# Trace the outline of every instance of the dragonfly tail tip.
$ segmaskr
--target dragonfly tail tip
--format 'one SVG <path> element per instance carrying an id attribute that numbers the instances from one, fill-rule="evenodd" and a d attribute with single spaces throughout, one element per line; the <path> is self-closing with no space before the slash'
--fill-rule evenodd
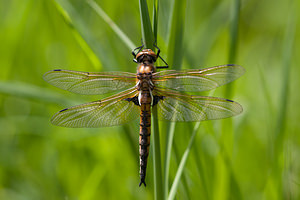
<path id="1" fill-rule="evenodd" d="M 139 184 L 139 188 L 143 183 L 146 188 L 146 185 L 145 180 L 141 180 Z"/>

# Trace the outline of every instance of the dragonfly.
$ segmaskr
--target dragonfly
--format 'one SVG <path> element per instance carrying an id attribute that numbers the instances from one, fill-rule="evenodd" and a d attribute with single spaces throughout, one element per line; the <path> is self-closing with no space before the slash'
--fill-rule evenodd
<path id="1" fill-rule="evenodd" d="M 145 185 L 147 163 L 149 152 L 151 128 L 151 112 L 153 107 L 157 107 L 158 119 L 167 121 L 178 122 L 197 122 L 207 120 L 213 120 L 227 118 L 240 114 L 243 110 L 242 106 L 238 103 L 228 99 L 208 96 L 200 96 L 188 94 L 188 92 L 199 92 L 211 90 L 235 80 L 244 74 L 245 69 L 238 65 L 228 64 L 202 69 L 176 70 L 167 70 L 157 71 L 157 69 L 169 67 L 160 55 L 160 50 L 156 45 L 157 53 L 140 45 L 131 52 L 134 57 L 133 61 L 137 63 L 137 73 L 123 72 L 94 72 L 96 73 L 56 69 L 45 73 L 43 77 L 45 81 L 56 87 L 75 93 L 85 95 L 95 95 L 113 92 L 118 93 L 109 97 L 84 104 L 78 105 L 64 109 L 56 113 L 51 119 L 52 124 L 59 126 L 77 128 L 84 127 L 89 128 L 114 126 L 124 124 L 136 119 L 140 117 L 139 144 L 139 152 L 140 166 L 139 170 L 140 180 L 139 186 Z M 166 64 L 163 66 L 156 66 L 155 64 L 159 57 Z"/>

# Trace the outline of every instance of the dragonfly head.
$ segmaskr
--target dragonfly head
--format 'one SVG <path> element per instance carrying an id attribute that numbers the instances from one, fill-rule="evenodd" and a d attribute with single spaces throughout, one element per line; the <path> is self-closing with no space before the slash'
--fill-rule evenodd
<path id="1" fill-rule="evenodd" d="M 136 59 L 138 63 L 151 64 L 155 63 L 157 59 L 157 55 L 150 49 L 144 49 L 136 55 Z"/>

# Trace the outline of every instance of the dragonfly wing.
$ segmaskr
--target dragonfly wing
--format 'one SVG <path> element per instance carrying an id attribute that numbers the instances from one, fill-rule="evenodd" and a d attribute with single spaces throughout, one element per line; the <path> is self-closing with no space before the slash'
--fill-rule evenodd
<path id="1" fill-rule="evenodd" d="M 159 88 L 163 88 L 172 90 L 192 92 L 198 92 L 210 90 L 233 81 L 243 75 L 245 71 L 243 67 L 236 65 L 223 65 L 221 66 L 217 66 L 209 68 L 198 70 L 185 70 L 179 71 L 173 70 L 169 70 L 158 72 L 153 75 L 153 81 L 155 86 Z"/>
<path id="2" fill-rule="evenodd" d="M 134 73 L 124 72 L 107 72 L 95 73 L 83 72 L 67 70 L 62 70 L 53 70 L 45 73 L 43 77 L 45 81 L 59 88 L 70 91 L 74 93 L 81 94 L 86 94 L 91 95 L 108 93 L 117 90 L 126 89 L 134 86 L 136 81 L 136 76 Z"/>
<path id="3" fill-rule="evenodd" d="M 125 99 L 130 98 L 136 95 L 137 91 L 134 87 L 132 89 L 122 92 L 106 99 L 101 100 L 89 103 L 71 107 L 60 111 L 53 116 L 51 120 L 52 124 L 59 126 L 76 128 L 83 127 L 100 127 L 113 126 L 123 124 L 135 119 L 139 117 L 139 107 L 132 102 Z"/>
<path id="4" fill-rule="evenodd" d="M 221 119 L 231 117 L 240 114 L 243 110 L 241 105 L 233 101 L 226 99 L 213 97 L 199 96 L 188 95 L 179 93 L 169 92 L 163 92 L 160 99 L 158 103 L 158 115 L 160 120 L 175 121 L 181 122 L 198 121 Z"/>

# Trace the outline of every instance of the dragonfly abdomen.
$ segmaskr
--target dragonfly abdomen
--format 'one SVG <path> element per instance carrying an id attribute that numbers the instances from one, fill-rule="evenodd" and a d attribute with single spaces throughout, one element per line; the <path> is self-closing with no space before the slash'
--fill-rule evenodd
<path id="1" fill-rule="evenodd" d="M 147 162 L 149 153 L 150 140 L 151 130 L 151 103 L 143 103 L 141 104 L 140 121 L 140 126 L 139 141 L 139 145 L 140 165 L 140 183 L 139 185 L 140 187 L 143 183 L 146 187 L 145 179 L 146 175 Z"/>

